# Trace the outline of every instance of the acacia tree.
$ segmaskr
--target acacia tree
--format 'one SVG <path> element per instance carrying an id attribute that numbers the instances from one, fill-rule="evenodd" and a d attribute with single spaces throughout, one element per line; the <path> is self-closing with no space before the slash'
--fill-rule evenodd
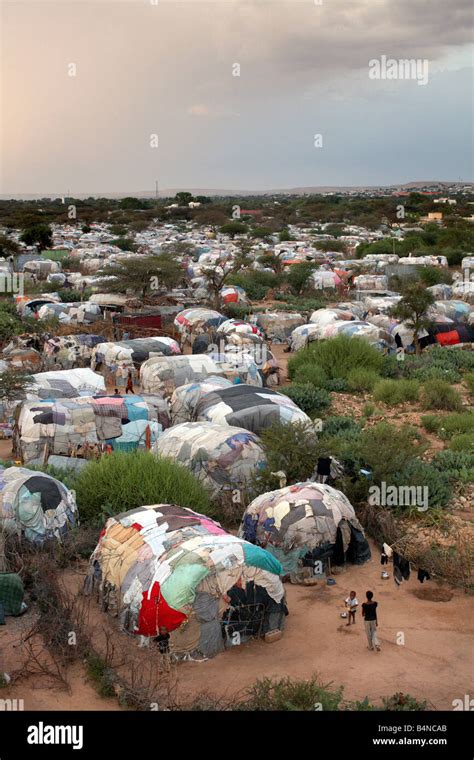
<path id="1" fill-rule="evenodd" d="M 425 285 L 418 280 L 417 282 L 406 284 L 401 291 L 402 299 L 389 311 L 390 315 L 407 323 L 408 327 L 414 331 L 414 341 L 415 351 L 417 355 L 421 354 L 421 347 L 418 334 L 421 330 L 426 330 L 430 324 L 430 320 L 427 313 L 429 308 L 434 302 L 434 298 L 431 292 L 427 290 Z"/>
<path id="2" fill-rule="evenodd" d="M 242 240 L 239 245 L 239 250 L 233 259 L 213 264 L 202 268 L 201 273 L 205 277 L 207 286 L 210 293 L 210 301 L 215 308 L 219 307 L 220 299 L 220 291 L 231 276 L 246 268 L 251 262 L 249 255 L 251 245 L 248 241 Z"/>
<path id="3" fill-rule="evenodd" d="M 130 291 L 144 298 L 151 292 L 161 288 L 172 288 L 179 284 L 183 276 L 183 270 L 180 264 L 167 252 L 156 256 L 138 256 L 121 261 L 117 264 L 110 265 L 103 270 L 104 275 L 113 277 L 113 280 L 105 281 L 104 286 L 106 292 L 123 293 Z"/>
<path id="4" fill-rule="evenodd" d="M 24 228 L 19 240 L 27 245 L 36 245 L 40 251 L 45 249 L 52 244 L 52 232 L 50 227 L 48 224 L 40 223 L 36 223 Z"/>
<path id="5" fill-rule="evenodd" d="M 32 376 L 24 372 L 14 369 L 8 369 L 1 373 L 0 374 L 0 400 L 10 402 L 24 399 L 27 392 L 33 384 L 34 380 Z"/>

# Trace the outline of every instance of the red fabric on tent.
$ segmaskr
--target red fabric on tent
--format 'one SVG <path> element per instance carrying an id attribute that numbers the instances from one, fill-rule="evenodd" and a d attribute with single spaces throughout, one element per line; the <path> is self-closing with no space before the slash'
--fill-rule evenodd
<path id="1" fill-rule="evenodd" d="M 441 345 L 455 345 L 460 343 L 460 338 L 459 333 L 455 330 L 447 332 L 439 333 L 435 336 L 437 341 Z"/>
<path id="2" fill-rule="evenodd" d="M 159 583 L 155 582 L 152 587 L 148 598 L 148 591 L 143 592 L 138 621 L 138 628 L 136 633 L 146 636 L 154 636 L 158 635 L 158 630 L 160 626 L 166 626 L 169 632 L 179 627 L 186 618 L 184 614 L 170 607 L 162 596 Z"/>

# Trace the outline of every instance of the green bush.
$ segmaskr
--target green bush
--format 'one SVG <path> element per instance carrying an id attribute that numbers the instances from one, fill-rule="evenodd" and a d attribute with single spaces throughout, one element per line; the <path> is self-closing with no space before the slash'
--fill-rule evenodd
<path id="1" fill-rule="evenodd" d="M 282 281 L 282 276 L 275 273 L 255 270 L 251 272 L 240 272 L 229 278 L 229 284 L 233 284 L 242 287 L 246 291 L 247 295 L 250 300 L 262 300 L 267 294 L 268 290 L 276 288 Z"/>
<path id="2" fill-rule="evenodd" d="M 418 712 L 427 710 L 427 702 L 425 701 L 420 702 L 415 698 L 407 694 L 397 693 L 390 697 L 382 698 L 383 705 L 383 709 L 387 711 L 414 711 Z"/>
<path id="3" fill-rule="evenodd" d="M 443 418 L 435 415 L 423 415 L 420 419 L 422 425 L 425 430 L 430 433 L 438 433 L 441 426 L 443 422 Z"/>
<path id="4" fill-rule="evenodd" d="M 441 380 L 452 384 L 460 382 L 461 376 L 459 372 L 455 369 L 450 367 L 446 367 L 438 364 L 432 364 L 431 366 L 421 367 L 417 369 L 413 372 L 413 377 L 420 382 L 426 382 L 430 380 Z"/>
<path id="5" fill-rule="evenodd" d="M 423 385 L 422 390 L 422 405 L 424 409 L 439 409 L 456 411 L 462 408 L 462 402 L 459 393 L 446 382 L 439 380 L 430 380 Z"/>
<path id="6" fill-rule="evenodd" d="M 450 450 L 443 450 L 435 455 L 432 461 L 432 465 L 437 469 L 447 474 L 450 479 L 464 483 L 469 483 L 474 482 L 474 453 L 470 452 L 457 452 Z"/>
<path id="7" fill-rule="evenodd" d="M 201 513 L 213 516 L 214 512 L 205 489 L 186 468 L 166 459 L 157 459 L 148 451 L 136 451 L 130 454 L 122 453 L 114 453 L 99 460 L 88 463 L 77 476 L 75 483 L 77 502 L 81 519 L 86 522 L 103 523 L 104 517 L 127 511 L 141 506 L 162 503 L 169 503 L 194 509 Z"/>
<path id="8" fill-rule="evenodd" d="M 379 372 L 384 363 L 384 359 L 381 353 L 360 338 L 341 335 L 332 339 L 314 342 L 300 351 L 288 361 L 288 370 L 290 378 L 293 379 L 300 368 L 306 365 L 317 365 L 323 369 L 329 380 L 346 379 L 351 371 L 358 368 Z"/>
<path id="9" fill-rule="evenodd" d="M 375 401 L 384 403 L 388 405 L 393 406 L 404 403 L 410 403 L 414 402 L 418 399 L 419 389 L 419 383 L 415 380 L 410 380 L 400 379 L 396 380 L 390 379 L 379 381 L 375 386 L 373 395 Z"/>
<path id="10" fill-rule="evenodd" d="M 261 444 L 265 453 L 267 465 L 256 474 L 253 480 L 254 489 L 259 493 L 279 488 L 278 478 L 271 474 L 273 472 L 282 471 L 286 474 L 288 484 L 307 480 L 312 474 L 321 450 L 321 445 L 318 440 L 318 436 L 312 425 L 300 423 L 290 425 L 277 423 L 262 431 L 260 436 Z"/>
<path id="11" fill-rule="evenodd" d="M 427 488 L 428 504 L 430 508 L 443 508 L 447 506 L 451 498 L 451 489 L 449 476 L 432 465 L 423 461 L 418 459 L 414 459 L 406 464 L 404 468 L 392 479 L 391 483 L 400 487 L 416 487 Z"/>
<path id="12" fill-rule="evenodd" d="M 348 391 L 348 387 L 347 380 L 343 378 L 337 378 L 327 381 L 326 389 L 331 392 L 344 393 Z"/>
<path id="13" fill-rule="evenodd" d="M 371 403 L 367 403 L 369 404 L 365 404 L 362 410 L 362 413 L 364 417 L 368 418 L 372 417 L 375 413 L 376 409 L 375 405 Z"/>
<path id="14" fill-rule="evenodd" d="M 406 466 L 410 460 L 418 456 L 423 452 L 424 448 L 416 431 L 412 428 L 405 426 L 398 428 L 385 422 L 373 426 L 362 431 L 357 446 L 357 451 L 362 460 L 372 471 L 374 481 L 387 481 Z"/>
<path id="15" fill-rule="evenodd" d="M 294 382 L 300 384 L 310 384 L 317 388 L 325 388 L 328 383 L 328 378 L 323 368 L 315 364 L 309 364 L 309 363 L 300 367 L 296 372 L 294 378 Z"/>
<path id="16" fill-rule="evenodd" d="M 474 433 L 474 412 L 456 412 L 447 415 L 441 419 L 441 423 L 438 429 L 440 437 L 446 440 L 451 438 L 455 435 L 466 433 Z"/>
<path id="17" fill-rule="evenodd" d="M 474 453 L 474 433 L 465 433 L 463 434 L 456 435 L 450 440 L 449 448 L 454 451 L 463 451 L 470 452 Z"/>
<path id="18" fill-rule="evenodd" d="M 315 388 L 311 383 L 301 384 L 296 383 L 288 387 L 282 388 L 281 392 L 290 398 L 297 404 L 300 409 L 310 416 L 313 416 L 328 409 L 331 404 L 331 397 L 328 392 L 320 388 Z"/>
<path id="19" fill-rule="evenodd" d="M 350 371 L 347 378 L 348 388 L 352 391 L 365 393 L 367 392 L 371 392 L 376 384 L 380 381 L 380 374 L 372 370 L 360 367 Z"/>
<path id="20" fill-rule="evenodd" d="M 321 684 L 315 676 L 308 680 L 292 679 L 288 677 L 282 679 L 266 678 L 257 680 L 248 690 L 248 698 L 241 704 L 241 708 L 252 712 L 291 711 L 305 711 L 314 712 L 316 704 L 320 704 L 323 711 L 337 711 L 342 701 L 343 690 L 341 686 L 337 689 L 331 688 L 333 684 Z"/>
<path id="21" fill-rule="evenodd" d="M 334 415 L 325 420 L 323 430 L 323 434 L 326 436 L 346 436 L 347 434 L 360 435 L 361 427 L 353 418 L 346 416 L 338 415 Z"/>
<path id="22" fill-rule="evenodd" d="M 463 379 L 467 386 L 469 391 L 470 395 L 474 395 L 474 372 L 470 372 L 466 374 L 465 375 Z"/>

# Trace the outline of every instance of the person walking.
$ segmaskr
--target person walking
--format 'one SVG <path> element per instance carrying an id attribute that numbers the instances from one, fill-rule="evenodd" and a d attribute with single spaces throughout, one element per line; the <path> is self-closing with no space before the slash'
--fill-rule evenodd
<path id="1" fill-rule="evenodd" d="M 126 386 L 126 395 L 130 392 L 135 395 L 134 393 L 132 372 L 130 371 L 129 370 L 128 374 Z"/>
<path id="2" fill-rule="evenodd" d="M 373 600 L 373 591 L 367 591 L 366 594 L 367 601 L 362 604 L 362 615 L 364 619 L 365 626 L 368 643 L 368 649 L 380 652 L 380 642 L 379 642 L 376 629 L 378 625 L 377 612 L 378 603 Z"/>

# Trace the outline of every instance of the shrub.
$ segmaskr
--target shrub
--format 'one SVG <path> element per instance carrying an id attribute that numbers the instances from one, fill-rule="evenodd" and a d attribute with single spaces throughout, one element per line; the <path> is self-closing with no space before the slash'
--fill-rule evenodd
<path id="1" fill-rule="evenodd" d="M 380 379 L 380 375 L 376 372 L 372 370 L 360 367 L 350 371 L 347 378 L 347 383 L 350 390 L 363 393 L 372 391 L 375 385 Z"/>
<path id="2" fill-rule="evenodd" d="M 298 384 L 310 384 L 317 388 L 325 388 L 328 382 L 328 378 L 323 368 L 315 364 L 309 364 L 309 363 L 300 367 L 296 372 L 294 378 L 294 382 Z"/>
<path id="3" fill-rule="evenodd" d="M 347 381 L 343 378 L 336 378 L 332 380 L 328 380 L 326 387 L 328 391 L 340 393 L 344 393 L 348 391 L 348 386 Z"/>
<path id="4" fill-rule="evenodd" d="M 304 384 L 294 384 L 290 387 L 282 388 L 280 391 L 290 398 L 298 405 L 300 409 L 310 416 L 313 416 L 329 408 L 331 404 L 331 397 L 328 392 L 320 388 L 316 388 L 310 383 Z"/>
<path id="5" fill-rule="evenodd" d="M 421 367 L 417 369 L 413 372 L 413 377 L 420 382 L 425 382 L 431 380 L 441 380 L 452 384 L 457 383 L 461 380 L 461 375 L 455 368 L 447 367 L 437 364 L 432 364 L 431 366 Z"/>
<path id="6" fill-rule="evenodd" d="M 454 451 L 463 451 L 470 452 L 474 453 L 474 433 L 465 433 L 463 434 L 456 435 L 450 440 L 449 448 Z"/>
<path id="7" fill-rule="evenodd" d="M 307 680 L 292 679 L 288 677 L 281 679 L 265 678 L 257 680 L 248 690 L 248 698 L 241 704 L 242 709 L 253 711 L 307 711 L 314 712 L 315 704 L 320 703 L 323 711 L 337 711 L 341 703 L 343 691 L 342 687 L 335 689 L 331 688 L 332 684 L 321 684 L 314 675 L 311 679 Z"/>
<path id="8" fill-rule="evenodd" d="M 114 453 L 99 460 L 88 463 L 77 476 L 75 486 L 78 508 L 83 521 L 102 523 L 105 515 L 116 514 L 145 505 L 160 503 L 170 503 L 192 508 L 204 514 L 213 515 L 213 510 L 206 490 L 185 467 L 165 459 L 157 459 L 148 451 L 137 451 L 132 453 Z"/>
<path id="9" fill-rule="evenodd" d="M 383 709 L 387 711 L 426 711 L 427 707 L 427 702 L 425 701 L 420 702 L 415 698 L 407 694 L 397 693 L 390 697 L 382 698 L 383 705 Z"/>
<path id="10" fill-rule="evenodd" d="M 229 284 L 237 285 L 243 288 L 246 292 L 248 297 L 252 300 L 260 300 L 265 297 L 269 289 L 278 287 L 282 280 L 282 276 L 275 273 L 255 270 L 251 272 L 240 272 L 234 275 L 229 278 Z"/>
<path id="11" fill-rule="evenodd" d="M 432 433 L 438 433 L 441 426 L 443 422 L 443 418 L 435 415 L 423 415 L 420 419 L 422 425 L 427 432 Z"/>
<path id="12" fill-rule="evenodd" d="M 462 407 L 461 398 L 458 392 L 453 388 L 447 382 L 439 380 L 430 380 L 423 385 L 422 392 L 422 404 L 424 409 L 440 409 L 456 411 Z"/>
<path id="13" fill-rule="evenodd" d="M 342 378 L 346 380 L 351 370 L 358 368 L 370 369 L 376 372 L 380 370 L 384 362 L 383 355 L 361 338 L 340 335 L 335 338 L 329 340 L 313 342 L 306 348 L 301 350 L 289 360 L 288 365 L 289 376 L 293 379 L 298 369 L 307 364 L 316 364 L 324 370 L 329 380 Z"/>
<path id="14" fill-rule="evenodd" d="M 412 428 L 405 426 L 398 428 L 385 422 L 383 422 L 362 431 L 357 448 L 360 456 L 366 465 L 370 467 L 375 481 L 387 480 L 398 472 L 425 449 L 420 442 L 416 432 Z"/>
<path id="15" fill-rule="evenodd" d="M 430 508 L 446 507 L 452 497 L 449 476 L 439 470 L 430 464 L 417 459 L 411 461 L 393 478 L 392 483 L 398 486 L 416 487 L 427 488 L 428 504 Z"/>
<path id="16" fill-rule="evenodd" d="M 321 447 L 316 433 L 312 425 L 300 423 L 288 425 L 277 423 L 263 431 L 260 436 L 261 444 L 265 452 L 267 463 L 266 467 L 259 471 L 254 479 L 254 488 L 260 493 L 278 488 L 278 479 L 271 472 L 283 471 L 286 475 L 288 484 L 306 480 L 311 476 L 317 461 Z"/>
<path id="17" fill-rule="evenodd" d="M 441 423 L 438 429 L 440 437 L 444 439 L 449 439 L 458 434 L 467 433 L 474 433 L 474 413 L 471 412 L 459 413 L 451 413 L 440 419 Z"/>
<path id="18" fill-rule="evenodd" d="M 409 380 L 399 379 L 397 380 L 387 379 L 379 382 L 375 385 L 374 392 L 374 397 L 375 401 L 384 403 L 391 406 L 397 405 L 402 403 L 413 402 L 418 399 L 419 389 L 419 383 L 415 380 Z"/>
<path id="19" fill-rule="evenodd" d="M 374 404 L 368 403 L 369 404 L 365 404 L 362 410 L 362 413 L 364 417 L 369 418 L 373 416 L 375 412 L 376 408 Z"/>
<path id="20" fill-rule="evenodd" d="M 325 422 L 323 431 L 324 435 L 331 436 L 346 435 L 348 432 L 360 434 L 361 430 L 361 426 L 351 417 L 340 415 L 335 415 L 328 418 Z"/>
<path id="21" fill-rule="evenodd" d="M 443 450 L 435 455 L 432 461 L 432 465 L 437 469 L 447 474 L 450 479 L 464 483 L 474 482 L 474 453 L 470 452 L 457 452 L 450 450 Z"/>
<path id="22" fill-rule="evenodd" d="M 474 372 L 470 372 L 465 375 L 463 379 L 467 386 L 469 391 L 470 395 L 474 395 Z"/>

